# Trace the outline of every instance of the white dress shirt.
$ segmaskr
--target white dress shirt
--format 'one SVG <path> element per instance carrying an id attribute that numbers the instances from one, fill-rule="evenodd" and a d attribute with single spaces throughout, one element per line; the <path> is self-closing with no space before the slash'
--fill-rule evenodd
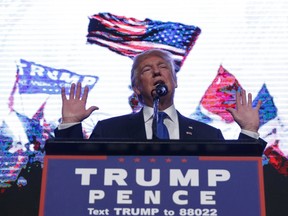
<path id="1" fill-rule="evenodd" d="M 177 112 L 174 105 L 173 105 L 168 108 L 162 111 L 165 112 L 168 116 L 168 117 L 164 119 L 164 123 L 168 130 L 170 139 L 178 139 L 180 138 L 179 129 L 179 124 Z M 153 109 L 152 107 L 144 106 L 143 109 L 144 118 L 146 134 L 146 138 L 148 139 L 152 139 L 153 132 L 152 128 L 153 118 Z"/>

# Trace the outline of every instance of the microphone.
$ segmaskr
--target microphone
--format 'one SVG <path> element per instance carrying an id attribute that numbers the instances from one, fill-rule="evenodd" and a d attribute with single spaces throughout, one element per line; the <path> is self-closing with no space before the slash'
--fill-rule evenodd
<path id="1" fill-rule="evenodd" d="M 168 89 L 167 85 L 163 84 L 165 83 L 162 83 L 158 84 L 154 90 L 152 92 L 152 96 L 157 98 L 158 96 L 158 98 L 164 96 L 168 93 Z"/>
<path id="2" fill-rule="evenodd" d="M 160 83 L 156 85 L 155 89 L 152 90 L 151 94 L 153 98 L 153 120 L 152 127 L 153 135 L 153 139 L 155 138 L 157 134 L 157 130 L 158 114 L 158 109 L 160 98 L 160 97 L 165 96 L 168 92 L 168 87 L 164 83 Z"/>

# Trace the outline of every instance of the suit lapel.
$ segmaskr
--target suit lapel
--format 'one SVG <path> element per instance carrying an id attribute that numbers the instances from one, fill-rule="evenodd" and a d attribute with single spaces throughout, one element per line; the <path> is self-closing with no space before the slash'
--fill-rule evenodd
<path id="1" fill-rule="evenodd" d="M 129 126 L 128 131 L 129 137 L 130 137 L 134 139 L 146 139 L 146 135 L 144 119 L 143 114 L 143 108 L 140 112 L 133 114 L 130 115 L 128 121 L 129 121 L 128 124 Z"/>
<path id="2" fill-rule="evenodd" d="M 188 119 L 187 118 L 183 116 L 177 111 L 179 124 L 180 138 L 181 139 L 191 139 L 195 138 L 195 135 L 193 131 L 194 130 L 193 126 L 192 121 L 188 121 Z"/>

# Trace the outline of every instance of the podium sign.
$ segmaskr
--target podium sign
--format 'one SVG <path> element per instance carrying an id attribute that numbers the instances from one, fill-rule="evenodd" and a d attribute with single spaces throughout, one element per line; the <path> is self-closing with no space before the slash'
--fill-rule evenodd
<path id="1" fill-rule="evenodd" d="M 74 155 L 70 156 L 56 155 L 45 155 L 42 183 L 40 210 L 39 215 L 48 216 L 59 215 L 63 216 L 116 215 L 154 215 L 221 216 L 265 216 L 265 206 L 262 162 L 261 157 L 251 156 L 246 157 L 234 156 L 207 156 L 163 155 L 122 155 L 94 156 Z"/>

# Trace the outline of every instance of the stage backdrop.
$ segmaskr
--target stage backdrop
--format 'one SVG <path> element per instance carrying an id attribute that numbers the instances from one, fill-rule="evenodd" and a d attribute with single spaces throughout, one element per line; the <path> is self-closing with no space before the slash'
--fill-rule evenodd
<path id="1" fill-rule="evenodd" d="M 133 56 L 143 50 L 154 47 L 168 50 L 173 53 L 179 66 L 178 77 L 178 86 L 175 97 L 176 108 L 185 115 L 221 129 L 226 139 L 235 139 L 241 130 L 224 108 L 235 106 L 235 92 L 242 87 L 253 94 L 253 105 L 262 100 L 260 112 L 261 121 L 260 136 L 269 143 L 263 154 L 263 166 L 272 165 L 279 175 L 287 176 L 288 135 L 287 131 L 288 119 L 288 50 L 288 4 L 286 0 L 246 0 L 228 1 L 224 0 L 174 1 L 121 1 L 77 0 L 70 1 L 16 0 L 14 1 L 0 1 L 0 83 L 1 89 L 0 104 L 0 187 L 5 191 L 13 184 L 24 188 L 28 183 L 26 177 L 20 174 L 23 169 L 36 162 L 43 166 L 43 161 L 45 140 L 54 136 L 53 130 L 58 126 L 61 115 L 61 106 L 60 87 L 79 81 L 91 88 L 87 106 L 94 105 L 100 107 L 83 124 L 87 138 L 98 120 L 137 111 L 141 108 L 130 87 L 130 70 Z"/>

